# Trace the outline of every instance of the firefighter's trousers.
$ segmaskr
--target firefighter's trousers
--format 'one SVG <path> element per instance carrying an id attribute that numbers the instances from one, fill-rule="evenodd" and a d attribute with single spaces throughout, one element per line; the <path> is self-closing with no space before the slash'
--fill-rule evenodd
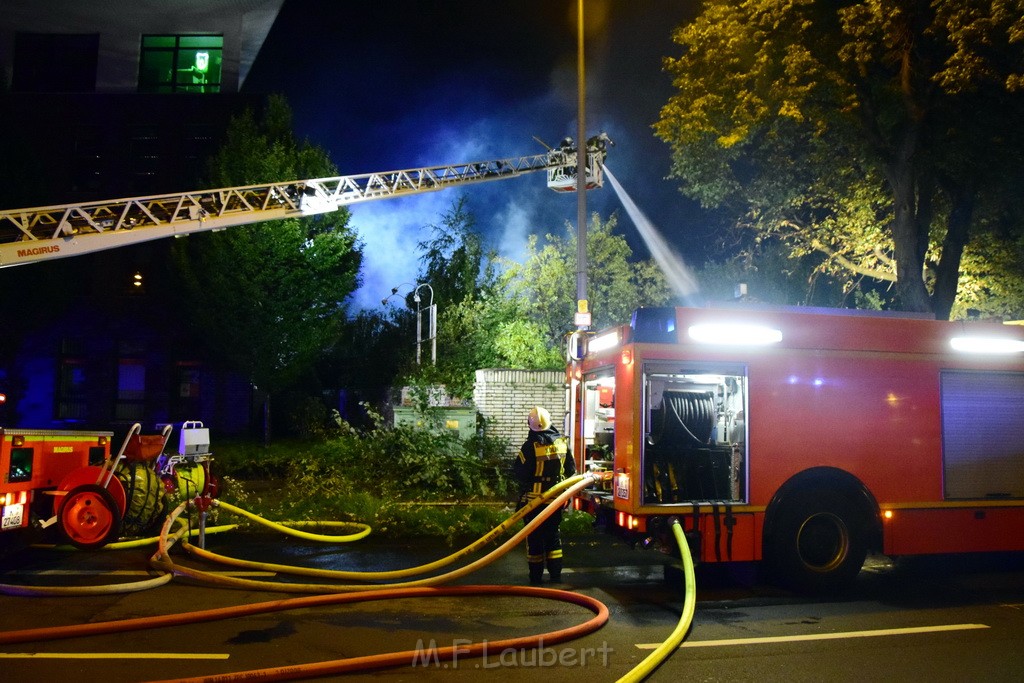
<path id="1" fill-rule="evenodd" d="M 528 535 L 527 542 L 527 558 L 531 583 L 541 583 L 545 564 L 552 582 L 559 582 L 562 568 L 562 558 L 563 554 L 559 528 L 562 517 L 562 509 L 558 509 L 541 524 L 535 531 Z M 528 514 L 524 519 L 524 523 L 528 524 L 539 514 L 540 508 Z"/>

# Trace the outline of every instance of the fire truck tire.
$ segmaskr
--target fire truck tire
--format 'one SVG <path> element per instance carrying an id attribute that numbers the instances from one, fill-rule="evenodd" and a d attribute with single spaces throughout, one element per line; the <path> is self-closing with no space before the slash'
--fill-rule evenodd
<path id="1" fill-rule="evenodd" d="M 59 509 L 58 520 L 61 533 L 72 545 L 81 549 L 90 549 L 99 548 L 118 537 L 121 526 L 121 516 L 112 495 L 104 488 L 94 483 L 74 488 L 65 495 Z"/>
<path id="2" fill-rule="evenodd" d="M 765 552 L 778 579 L 786 585 L 802 592 L 819 593 L 836 591 L 850 584 L 862 568 L 867 552 L 867 520 L 857 506 L 838 490 L 809 490 L 795 494 L 778 510 L 770 543 Z"/>

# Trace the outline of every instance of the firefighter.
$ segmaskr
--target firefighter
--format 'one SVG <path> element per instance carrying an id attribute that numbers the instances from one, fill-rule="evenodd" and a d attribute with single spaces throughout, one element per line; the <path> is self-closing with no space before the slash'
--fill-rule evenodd
<path id="1" fill-rule="evenodd" d="M 606 132 L 601 132 L 600 134 L 593 136 L 587 140 L 586 145 L 588 154 L 596 152 L 600 154 L 600 161 L 603 164 L 607 154 L 607 145 L 614 146 L 614 142 L 609 137 Z"/>
<path id="2" fill-rule="evenodd" d="M 567 441 L 552 424 L 550 415 L 546 409 L 538 406 L 531 409 L 528 418 L 529 434 L 513 464 L 514 475 L 520 486 L 518 510 L 564 479 L 576 474 L 574 458 L 568 454 Z M 541 584 L 546 563 L 551 582 L 560 582 L 563 555 L 559 530 L 563 509 L 558 509 L 541 524 L 527 539 L 527 559 L 531 584 Z M 527 525 L 544 509 L 542 505 L 523 519 Z"/>

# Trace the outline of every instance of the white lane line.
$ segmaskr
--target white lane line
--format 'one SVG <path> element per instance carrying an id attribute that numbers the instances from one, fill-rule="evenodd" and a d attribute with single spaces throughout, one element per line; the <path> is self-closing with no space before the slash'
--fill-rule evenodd
<path id="1" fill-rule="evenodd" d="M 203 660 L 228 660 L 230 655 L 225 653 L 119 653 L 83 652 L 79 653 L 69 652 L 36 652 L 34 653 L 0 653 L 0 659 L 129 659 L 133 660 L 152 659 L 180 659 Z"/>
<path id="2" fill-rule="evenodd" d="M 59 569 L 41 570 L 15 570 L 4 571 L 0 576 L 154 576 L 153 572 L 145 570 L 63 570 Z M 262 571 L 242 571 L 220 570 L 218 571 L 209 571 L 208 573 L 228 576 L 259 577 L 276 576 L 276 572 Z"/>
<path id="3" fill-rule="evenodd" d="M 932 626 L 869 630 L 831 633 L 731 639 L 700 641 L 687 641 L 681 644 L 679 648 L 692 647 L 711 647 L 778 643 L 875 637 L 942 632 L 991 628 L 987 625 L 981 624 L 951 624 Z M 656 649 L 662 643 L 643 643 L 635 645 L 639 649 Z"/>
<path id="4" fill-rule="evenodd" d="M 646 571 L 649 572 L 657 571 L 659 576 L 662 574 L 662 565 L 629 565 L 600 567 L 581 567 L 571 568 L 567 567 L 562 570 L 562 574 L 578 574 L 634 572 L 638 573 Z"/>

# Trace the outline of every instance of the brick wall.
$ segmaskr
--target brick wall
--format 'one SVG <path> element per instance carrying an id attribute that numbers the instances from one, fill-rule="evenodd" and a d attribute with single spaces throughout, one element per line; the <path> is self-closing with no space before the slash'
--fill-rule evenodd
<path id="1" fill-rule="evenodd" d="M 538 404 L 550 412 L 554 424 L 560 431 L 564 431 L 566 408 L 565 375 L 564 371 L 542 371 L 499 369 L 484 369 L 476 371 L 474 390 L 474 402 L 478 412 L 487 420 L 486 435 L 506 439 L 509 443 L 509 456 L 514 455 L 527 436 L 527 417 L 530 409 Z"/>

